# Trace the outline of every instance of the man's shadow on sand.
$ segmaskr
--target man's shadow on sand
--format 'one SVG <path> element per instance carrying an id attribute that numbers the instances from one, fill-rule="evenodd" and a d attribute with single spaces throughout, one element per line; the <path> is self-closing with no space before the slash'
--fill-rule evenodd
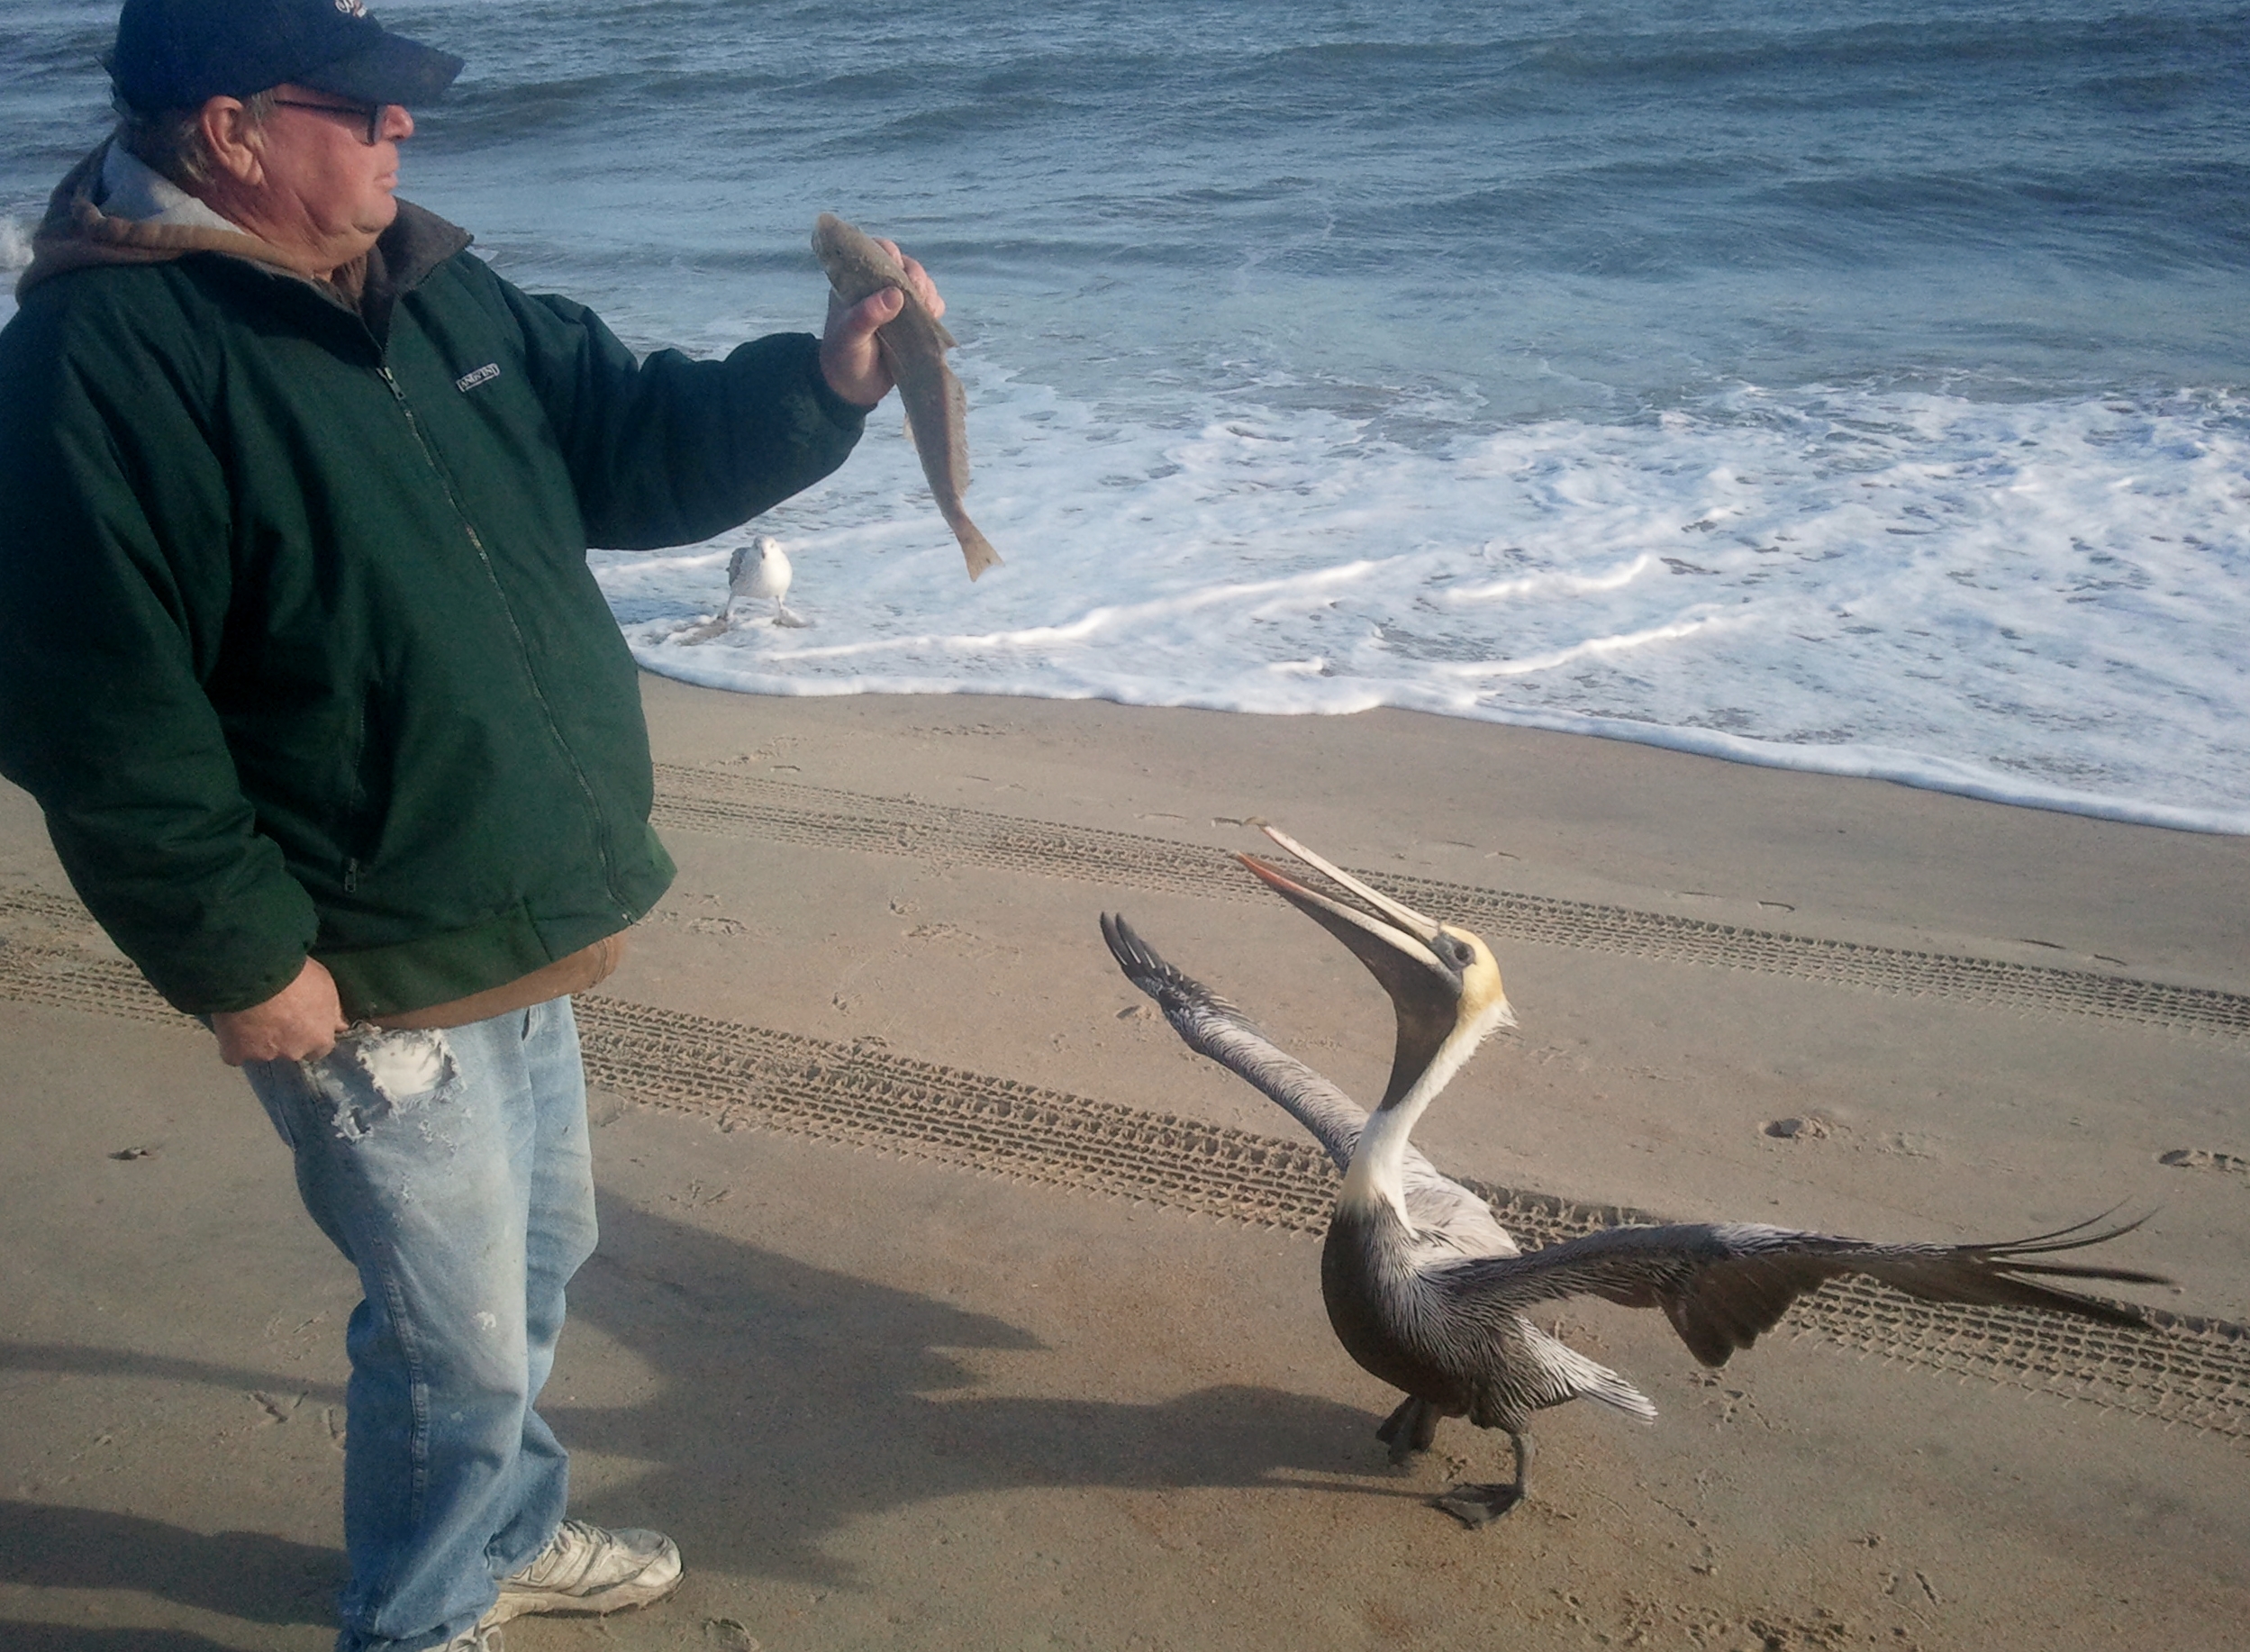
<path id="1" fill-rule="evenodd" d="M 660 1517 L 719 1540 L 712 1558 L 730 1570 L 828 1585 L 848 1581 L 820 1546 L 828 1534 L 869 1513 L 980 1491 L 1062 1486 L 1162 1489 L 1257 1487 L 1284 1473 L 1333 1482 L 1339 1474 L 1377 1473 L 1384 1459 L 1372 1413 L 1326 1399 L 1261 1386 L 1217 1385 L 1153 1403 L 974 1394 L 976 1378 L 953 1350 L 1039 1351 L 1039 1339 L 1005 1321 L 805 1264 L 649 1212 L 606 1205 L 601 1249 L 573 1287 L 573 1312 L 634 1353 L 658 1378 L 655 1395 L 626 1407 L 587 1407 L 554 1396 L 542 1409 L 567 1445 L 652 1464 L 644 1479 L 585 1506 L 589 1517 L 629 1525 Z M 1414 1494 L 1352 1483 L 1351 1495 Z"/>
<path id="2" fill-rule="evenodd" d="M 567 1446 L 649 1465 L 631 1486 L 574 1502 L 574 1511 L 609 1525 L 663 1522 L 714 1569 L 831 1587 L 850 1580 L 821 1546 L 829 1534 L 862 1516 L 971 1492 L 1030 1487 L 1216 1488 L 1265 1485 L 1287 1470 L 1320 1479 L 1379 1468 L 1372 1413 L 1324 1399 L 1268 1388 L 1224 1384 L 1149 1404 L 1023 1397 L 943 1397 L 975 1379 L 948 1350 L 1039 1350 L 1039 1339 L 1005 1321 L 792 1259 L 644 1210 L 604 1201 L 602 1247 L 571 1287 L 572 1321 L 602 1330 L 652 1375 L 651 1393 L 625 1406 L 580 1405 L 570 1401 L 570 1332 L 541 1410 Z M 0 1500 L 0 1582 L 60 1588 L 132 1590 L 267 1624 L 327 1624 L 343 1566 L 338 1551 L 253 1533 L 204 1534 L 137 1517 Z M 0 1364 L 254 1389 L 283 1386 L 277 1375 L 122 1352 L 0 1345 Z M 147 1630 L 140 1641 L 54 1625 L 0 1623 L 7 1644 L 71 1652 L 201 1652 L 203 1638 Z M 1411 1495 L 1353 1483 L 1350 1495 Z"/>

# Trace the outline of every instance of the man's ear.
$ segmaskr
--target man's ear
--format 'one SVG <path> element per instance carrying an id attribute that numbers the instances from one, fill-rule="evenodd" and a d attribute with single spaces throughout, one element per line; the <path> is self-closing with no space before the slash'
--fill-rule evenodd
<path id="1" fill-rule="evenodd" d="M 222 95 L 206 100 L 200 112 L 199 124 L 213 165 L 229 180 L 240 186 L 255 187 L 263 183 L 261 133 L 241 100 Z"/>

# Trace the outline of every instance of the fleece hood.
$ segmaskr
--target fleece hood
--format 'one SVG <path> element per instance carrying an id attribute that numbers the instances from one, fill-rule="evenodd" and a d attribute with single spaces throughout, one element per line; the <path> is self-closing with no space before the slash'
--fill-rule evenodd
<path id="1" fill-rule="evenodd" d="M 127 151 L 113 139 L 104 141 L 59 184 L 32 240 L 32 260 L 16 282 L 18 301 L 43 282 L 70 271 L 91 267 L 163 263 L 196 252 L 231 257 L 310 283 L 280 249 L 233 224 Z M 470 243 L 468 233 L 410 203 L 399 201 L 399 216 L 378 243 L 388 266 L 388 286 L 396 293 L 410 289 L 425 274 Z"/>
<path id="2" fill-rule="evenodd" d="M 166 262 L 192 252 L 216 252 L 292 273 L 285 255 L 275 246 L 238 228 L 128 153 L 112 139 L 105 141 L 64 178 L 50 196 L 48 209 L 32 239 L 33 259 L 16 282 L 18 300 L 44 281 L 71 270 L 94 266 Z"/>

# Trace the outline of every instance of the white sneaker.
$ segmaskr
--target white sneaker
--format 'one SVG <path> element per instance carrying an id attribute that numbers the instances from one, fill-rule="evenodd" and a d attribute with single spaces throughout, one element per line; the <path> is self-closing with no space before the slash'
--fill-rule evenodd
<path id="1" fill-rule="evenodd" d="M 608 1530 L 581 1520 L 565 1520 L 546 1550 L 528 1566 L 500 1582 L 498 1600 L 479 1622 L 480 1630 L 530 1614 L 601 1615 L 663 1600 L 677 1588 L 684 1574 L 677 1547 L 663 1534 L 641 1529 Z"/>

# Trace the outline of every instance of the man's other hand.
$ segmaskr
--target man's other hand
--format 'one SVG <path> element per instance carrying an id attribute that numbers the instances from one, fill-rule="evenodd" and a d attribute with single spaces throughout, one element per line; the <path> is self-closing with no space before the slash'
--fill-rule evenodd
<path id="1" fill-rule="evenodd" d="M 844 400 L 869 409 L 880 402 L 895 383 L 878 351 L 876 332 L 880 327 L 897 317 L 905 304 L 904 295 L 895 288 L 885 288 L 848 309 L 832 288 L 820 353 L 821 367 L 830 386 Z M 899 259 L 923 305 L 933 317 L 941 317 L 947 305 L 922 266 L 902 252 L 894 242 L 878 238 L 876 243 Z"/>
<path id="2" fill-rule="evenodd" d="M 347 1029 L 335 984 L 328 970 L 309 957 L 294 982 L 268 1000 L 244 1011 L 215 1013 L 211 1019 L 223 1061 L 236 1067 L 249 1060 L 309 1060 L 324 1057 L 332 1049 L 337 1035 Z"/>

